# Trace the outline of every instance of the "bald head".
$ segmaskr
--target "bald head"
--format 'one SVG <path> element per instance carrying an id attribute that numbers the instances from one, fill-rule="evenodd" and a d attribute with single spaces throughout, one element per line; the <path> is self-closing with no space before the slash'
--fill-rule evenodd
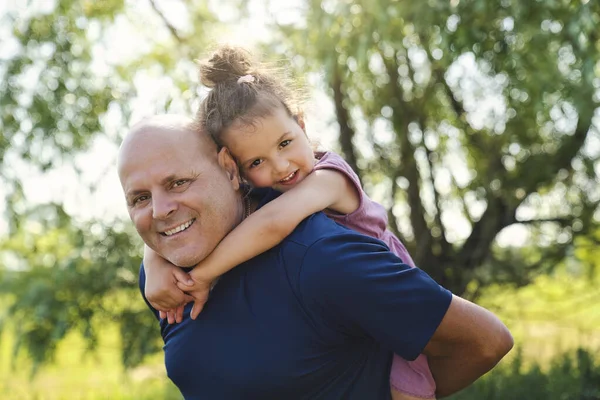
<path id="1" fill-rule="evenodd" d="M 119 171 L 124 161 L 132 151 L 137 151 L 151 142 L 170 140 L 177 140 L 187 146 L 194 146 L 198 151 L 198 157 L 216 157 L 217 151 L 216 145 L 209 135 L 203 132 L 199 124 L 194 120 L 188 117 L 172 114 L 165 114 L 149 117 L 135 124 L 124 138 L 119 151 L 118 164 Z"/>

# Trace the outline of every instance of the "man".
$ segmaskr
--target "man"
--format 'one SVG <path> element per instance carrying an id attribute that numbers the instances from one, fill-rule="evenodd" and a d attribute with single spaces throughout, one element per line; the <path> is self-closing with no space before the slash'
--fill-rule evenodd
<path id="1" fill-rule="evenodd" d="M 320 212 L 304 220 L 291 235 L 278 246 L 239 266 L 221 277 L 211 294 L 210 302 L 197 319 L 184 318 L 182 323 L 172 325 L 161 319 L 167 373 L 186 398 L 225 399 L 385 399 L 390 397 L 389 374 L 392 352 L 411 360 L 425 353 L 438 387 L 438 396 L 444 396 L 463 388 L 492 368 L 512 348 L 512 338 L 504 325 L 488 311 L 457 297 L 440 287 L 423 272 L 405 265 L 379 241 L 337 225 Z M 118 170 L 132 220 L 145 244 L 175 265 L 192 267 L 209 254 L 223 237 L 242 221 L 248 213 L 276 196 L 276 192 L 268 190 L 257 200 L 251 201 L 242 193 L 237 167 L 225 149 L 221 150 L 189 120 L 174 115 L 148 118 L 134 127 L 121 145 Z M 142 268 L 139 281 L 143 292 L 145 277 Z M 181 292 L 181 302 L 188 300 Z"/>

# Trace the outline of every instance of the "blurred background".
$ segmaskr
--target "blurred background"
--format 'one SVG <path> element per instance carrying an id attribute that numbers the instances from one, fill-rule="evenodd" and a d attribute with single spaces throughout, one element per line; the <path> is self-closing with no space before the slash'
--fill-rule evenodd
<path id="1" fill-rule="evenodd" d="M 128 219 L 115 168 L 116 150 L 129 125 L 145 116 L 166 112 L 193 115 L 205 90 L 198 85 L 196 59 L 204 58 L 215 44 L 226 41 L 241 45 L 284 67 L 309 92 L 305 108 L 309 136 L 325 148 L 340 152 L 359 174 L 368 193 L 389 209 L 390 226 L 406 243 L 417 264 L 447 288 L 496 312 L 515 335 L 516 348 L 494 371 L 453 399 L 600 399 L 600 208 L 600 3 L 596 0 L 439 0 L 417 1 L 377 0 L 221 0 L 217 1 L 141 0 L 5 0 L 0 3 L 0 243 L 0 398 L 11 399 L 177 399 L 181 397 L 165 376 L 158 326 L 139 295 L 136 282 L 142 247 Z"/>

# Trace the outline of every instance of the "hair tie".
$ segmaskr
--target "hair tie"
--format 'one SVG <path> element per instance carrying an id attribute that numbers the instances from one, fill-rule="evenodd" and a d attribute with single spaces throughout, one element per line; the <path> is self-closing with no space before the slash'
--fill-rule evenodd
<path id="1" fill-rule="evenodd" d="M 238 84 L 243 83 L 251 83 L 255 82 L 255 78 L 253 75 L 247 74 L 249 75 L 245 75 L 238 78 L 237 82 Z"/>

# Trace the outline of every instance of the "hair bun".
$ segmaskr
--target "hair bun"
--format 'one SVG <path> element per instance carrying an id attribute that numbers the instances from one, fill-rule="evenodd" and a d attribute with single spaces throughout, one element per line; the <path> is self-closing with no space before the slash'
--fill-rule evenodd
<path id="1" fill-rule="evenodd" d="M 242 76 L 250 74 L 253 66 L 252 58 L 249 52 L 242 48 L 228 45 L 221 47 L 213 53 L 207 61 L 200 63 L 200 81 L 206 87 L 213 88 L 218 84 L 223 82 L 230 81 L 236 82 Z"/>

